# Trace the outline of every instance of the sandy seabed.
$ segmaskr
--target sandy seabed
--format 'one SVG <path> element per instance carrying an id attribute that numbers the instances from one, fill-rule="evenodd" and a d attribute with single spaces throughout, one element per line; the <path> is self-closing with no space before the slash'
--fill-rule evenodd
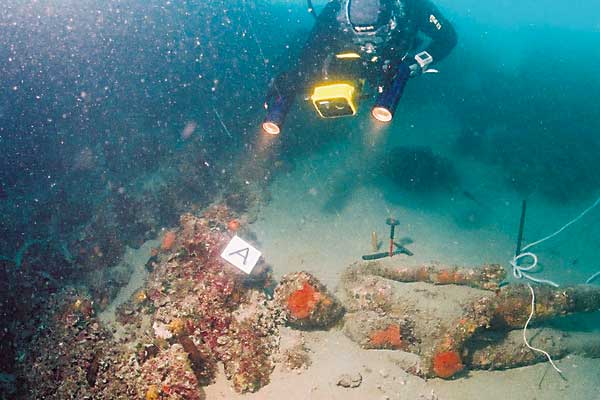
<path id="1" fill-rule="evenodd" d="M 304 270 L 312 273 L 333 289 L 338 285 L 341 272 L 363 255 L 371 252 L 371 233 L 375 230 L 385 249 L 389 230 L 384 221 L 392 216 L 401 220 L 395 237 L 413 242 L 406 246 L 415 253 L 413 257 L 401 256 L 409 265 L 435 261 L 447 264 L 474 266 L 484 263 L 499 263 L 507 267 L 514 250 L 522 199 L 502 182 L 494 166 L 486 166 L 471 160 L 452 158 L 460 172 L 463 188 L 426 197 L 381 186 L 381 182 L 370 174 L 369 167 L 381 154 L 377 146 L 412 145 L 430 145 L 435 152 L 449 153 L 448 137 L 455 128 L 447 118 L 445 127 L 434 121 L 417 121 L 407 118 L 393 129 L 403 132 L 401 138 L 365 138 L 355 134 L 353 146 L 328 147 L 296 163 L 293 170 L 277 178 L 271 187 L 272 201 L 263 209 L 251 229 L 257 233 L 260 249 L 278 277 L 290 272 Z M 337 330 L 326 332 L 305 333 L 306 345 L 311 351 L 312 365 L 307 369 L 292 373 L 277 368 L 272 376 L 272 383 L 255 394 L 240 396 L 233 393 L 224 379 L 207 388 L 207 398 L 288 399 L 469 399 L 600 399 L 600 361 L 571 355 L 557 362 L 564 373 L 563 379 L 545 363 L 506 371 L 471 371 L 456 380 L 448 381 L 437 379 L 426 381 L 402 371 L 395 361 L 401 352 L 381 350 L 363 350 Z M 582 283 L 593 272 L 598 246 L 589 237 L 598 237 L 595 224 L 600 210 L 596 211 L 556 239 L 539 247 L 538 254 L 544 262 L 545 276 L 563 283 Z M 579 204 L 558 208 L 534 197 L 530 201 L 525 237 L 526 244 L 554 231 L 590 204 Z M 336 385 L 339 375 L 346 374 L 361 374 L 363 379 L 359 387 L 346 389 Z M 422 131 L 432 132 L 424 143 Z M 476 199 L 465 197 L 464 190 Z"/>

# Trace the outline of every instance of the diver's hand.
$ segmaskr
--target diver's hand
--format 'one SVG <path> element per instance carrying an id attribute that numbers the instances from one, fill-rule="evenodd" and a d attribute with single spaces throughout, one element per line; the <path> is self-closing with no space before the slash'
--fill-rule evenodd
<path id="1" fill-rule="evenodd" d="M 423 68 L 419 65 L 415 63 L 409 66 L 410 71 L 410 77 L 415 77 L 424 74 L 434 73 L 438 73 L 440 72 L 436 69 L 428 68 Z"/>
<path id="2" fill-rule="evenodd" d="M 411 78 L 414 77 L 421 75 L 423 72 L 422 68 L 416 63 L 409 65 L 410 72 L 410 76 Z"/>
<path id="3" fill-rule="evenodd" d="M 409 58 L 412 60 L 412 61 L 409 67 L 411 71 L 411 77 L 423 74 L 430 73 L 438 73 L 439 71 L 435 69 L 429 68 L 433 61 L 433 57 L 427 51 L 423 51 Z"/>

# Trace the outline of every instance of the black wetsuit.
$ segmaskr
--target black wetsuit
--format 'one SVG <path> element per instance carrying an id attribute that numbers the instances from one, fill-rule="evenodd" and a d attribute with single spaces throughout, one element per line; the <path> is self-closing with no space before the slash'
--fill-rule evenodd
<path id="1" fill-rule="evenodd" d="M 385 42 L 377 46 L 375 53 L 380 60 L 392 63 L 397 63 L 408 57 L 405 62 L 412 64 L 416 63 L 413 57 L 420 41 L 419 33 L 423 34 L 430 39 L 429 44 L 422 49 L 428 52 L 433 58 L 433 64 L 441 60 L 448 55 L 456 44 L 456 34 L 454 28 L 441 14 L 435 5 L 428 0 L 400 0 L 400 10 L 396 14 L 396 27 L 388 35 Z M 324 59 L 329 55 L 336 54 L 342 51 L 360 47 L 355 42 L 355 36 L 351 26 L 344 21 L 341 17 L 343 13 L 341 0 L 335 0 L 328 3 L 319 16 L 302 51 L 295 65 L 289 70 L 281 74 L 276 78 L 274 86 L 279 93 L 285 93 L 289 95 L 299 93 L 322 67 Z"/>

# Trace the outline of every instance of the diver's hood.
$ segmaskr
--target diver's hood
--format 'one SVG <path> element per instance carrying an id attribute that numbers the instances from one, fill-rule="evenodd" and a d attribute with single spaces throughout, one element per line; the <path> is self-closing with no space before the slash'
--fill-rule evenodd
<path id="1" fill-rule="evenodd" d="M 402 2 L 398 0 L 343 0 L 337 20 L 345 27 L 345 31 L 352 32 L 352 39 L 354 43 L 362 48 L 367 47 L 371 52 L 389 40 L 392 32 L 398 26 L 396 21 L 399 16 L 404 16 L 404 6 Z"/>

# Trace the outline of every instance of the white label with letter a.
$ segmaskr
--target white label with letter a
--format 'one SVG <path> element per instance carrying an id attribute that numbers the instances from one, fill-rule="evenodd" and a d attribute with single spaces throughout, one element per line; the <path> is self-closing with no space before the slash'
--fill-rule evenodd
<path id="1" fill-rule="evenodd" d="M 250 274 L 261 256 L 261 252 L 236 235 L 231 240 L 222 252 L 221 257 L 244 272 Z"/>

